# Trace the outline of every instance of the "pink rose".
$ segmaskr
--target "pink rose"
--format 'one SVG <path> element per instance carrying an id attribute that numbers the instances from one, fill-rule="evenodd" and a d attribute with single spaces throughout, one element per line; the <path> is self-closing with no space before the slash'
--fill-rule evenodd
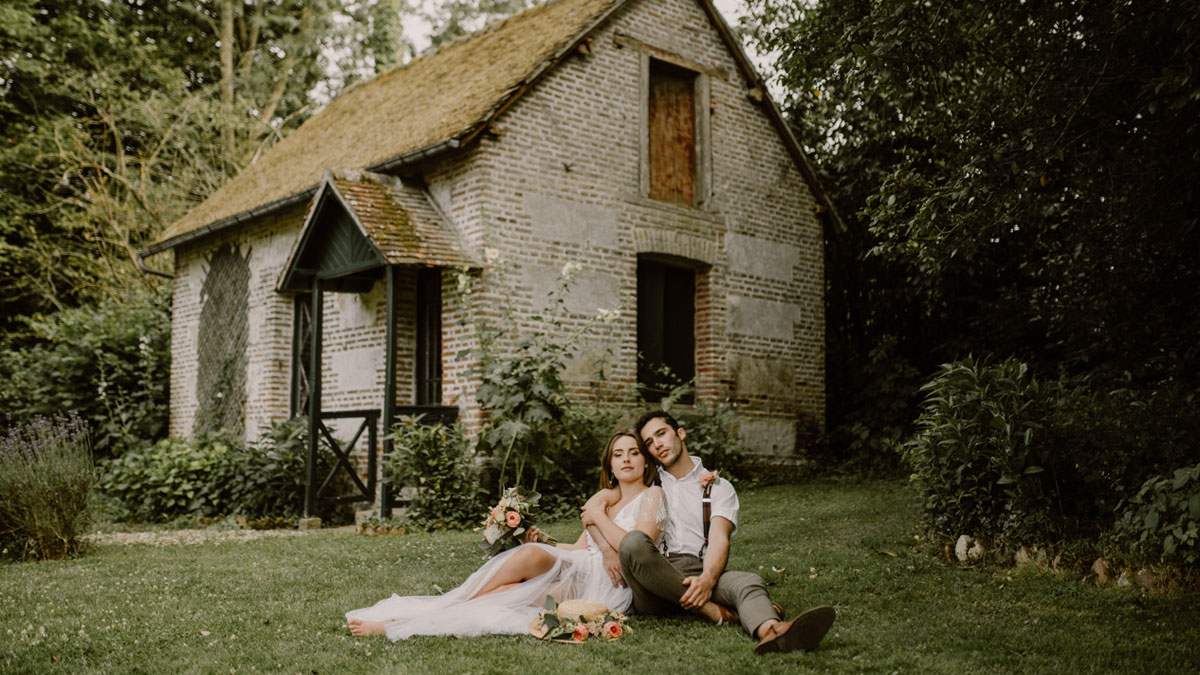
<path id="1" fill-rule="evenodd" d="M 700 478 L 700 482 L 702 486 L 706 486 L 713 481 L 716 477 L 716 473 L 712 471 L 706 471 L 701 474 Z"/>
<path id="2" fill-rule="evenodd" d="M 509 528 L 516 528 L 521 522 L 521 517 L 518 512 L 511 510 L 506 513 L 505 522 Z"/>
<path id="3" fill-rule="evenodd" d="M 621 624 L 615 621 L 608 621 L 603 627 L 608 639 L 613 640 L 621 637 L 623 630 Z"/>
<path id="4" fill-rule="evenodd" d="M 587 625 L 581 622 L 576 624 L 572 637 L 573 640 L 579 642 L 586 640 L 589 635 L 589 631 Z"/>

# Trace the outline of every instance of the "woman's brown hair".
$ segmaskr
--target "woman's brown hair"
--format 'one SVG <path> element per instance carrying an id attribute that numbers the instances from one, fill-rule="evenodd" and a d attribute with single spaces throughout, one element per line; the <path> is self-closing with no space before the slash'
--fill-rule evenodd
<path id="1" fill-rule="evenodd" d="M 615 433 L 609 438 L 602 455 L 601 467 L 600 490 L 614 487 L 618 484 L 611 467 L 615 443 L 622 437 L 629 437 L 634 440 L 638 451 L 645 460 L 646 466 L 643 475 L 643 482 L 647 487 L 658 483 L 658 461 L 652 454 L 647 451 L 643 442 L 632 429 L 625 429 Z"/>

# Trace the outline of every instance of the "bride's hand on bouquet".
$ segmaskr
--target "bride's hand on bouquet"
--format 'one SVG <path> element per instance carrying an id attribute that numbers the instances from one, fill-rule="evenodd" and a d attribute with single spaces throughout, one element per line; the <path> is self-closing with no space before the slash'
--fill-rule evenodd
<path id="1" fill-rule="evenodd" d="M 524 543 L 544 543 L 547 539 L 547 535 L 541 531 L 535 526 L 530 526 L 526 532 L 524 538 Z"/>

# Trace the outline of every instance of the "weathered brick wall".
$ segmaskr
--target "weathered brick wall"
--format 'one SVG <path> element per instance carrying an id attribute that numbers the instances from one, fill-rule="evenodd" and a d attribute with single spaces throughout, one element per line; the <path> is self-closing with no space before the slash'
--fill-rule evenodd
<path id="1" fill-rule="evenodd" d="M 697 276 L 697 390 L 702 401 L 728 400 L 736 404 L 744 438 L 755 451 L 787 455 L 822 428 L 824 415 L 822 237 L 811 194 L 765 114 L 747 96 L 748 84 L 701 9 L 692 0 L 635 0 L 593 36 L 591 56 L 572 56 L 536 85 L 499 120 L 496 136 L 483 139 L 470 168 L 476 190 L 464 191 L 448 211 L 468 214 L 475 244 L 499 251 L 502 274 L 488 269 L 480 281 L 484 297 L 510 303 L 528 326 L 567 261 L 582 264 L 567 304 L 576 322 L 587 321 L 600 308 L 620 310 L 618 325 L 592 339 L 613 348 L 618 358 L 609 378 L 628 387 L 636 381 L 636 266 L 638 253 L 670 254 L 707 265 Z M 645 45 L 705 70 L 710 100 L 711 198 L 699 209 L 661 203 L 645 198 L 641 168 Z"/>
<path id="2" fill-rule="evenodd" d="M 170 435 L 189 437 L 195 428 L 198 406 L 196 387 L 199 321 L 203 300 L 201 292 L 208 269 L 206 259 L 215 250 L 226 243 L 235 245 L 244 256 L 248 250 L 251 273 L 249 292 L 249 336 L 247 350 L 245 432 L 246 438 L 255 438 L 267 423 L 288 418 L 291 372 L 292 296 L 276 293 L 275 286 L 305 213 L 305 206 L 299 206 L 264 218 L 253 225 L 234 232 L 203 239 L 194 245 L 183 245 L 176 249 L 172 334 L 172 368 L 170 414 Z"/>
<path id="3" fill-rule="evenodd" d="M 288 418 L 292 382 L 293 294 L 276 292 L 276 284 L 304 220 L 306 205 L 263 218 L 232 233 L 205 239 L 195 246 L 180 246 L 176 251 L 176 279 L 174 289 L 170 435 L 191 436 L 196 426 L 197 325 L 203 300 L 200 293 L 207 271 L 206 256 L 226 243 L 235 244 L 244 255 L 249 250 L 251 273 L 245 421 L 245 439 L 254 439 L 271 423 Z M 386 301 L 385 284 L 381 281 L 366 293 L 326 293 L 323 300 L 324 328 L 322 358 L 322 409 L 327 412 L 382 407 Z M 397 361 L 396 376 L 398 400 L 412 401 L 414 385 L 416 270 L 402 267 L 398 271 Z M 334 423 L 341 436 L 350 436 L 354 422 Z"/>

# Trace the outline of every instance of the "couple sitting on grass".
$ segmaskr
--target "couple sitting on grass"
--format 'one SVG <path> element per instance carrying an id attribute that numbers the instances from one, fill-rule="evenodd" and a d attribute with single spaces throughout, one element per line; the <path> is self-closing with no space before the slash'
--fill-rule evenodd
<path id="1" fill-rule="evenodd" d="M 739 503 L 734 487 L 707 470 L 687 452 L 685 431 L 668 413 L 657 411 L 642 415 L 634 429 L 615 434 L 608 442 L 602 460 L 602 489 L 586 503 L 581 514 L 585 530 L 574 544 L 548 545 L 546 536 L 532 526 L 524 543 L 489 560 L 459 587 L 441 596 L 393 596 L 371 607 L 347 612 L 350 630 L 355 636 L 384 635 L 396 641 L 415 635 L 446 635 L 519 634 L 527 631 L 549 595 L 557 601 L 584 599 L 603 603 L 612 611 L 662 615 L 685 611 L 701 615 L 717 624 L 738 621 L 756 642 L 756 654 L 814 649 L 832 625 L 836 614 L 831 607 L 817 607 L 790 621 L 783 621 L 781 608 L 771 602 L 762 579 L 757 574 L 725 570 L 731 537 L 737 526 Z"/>

